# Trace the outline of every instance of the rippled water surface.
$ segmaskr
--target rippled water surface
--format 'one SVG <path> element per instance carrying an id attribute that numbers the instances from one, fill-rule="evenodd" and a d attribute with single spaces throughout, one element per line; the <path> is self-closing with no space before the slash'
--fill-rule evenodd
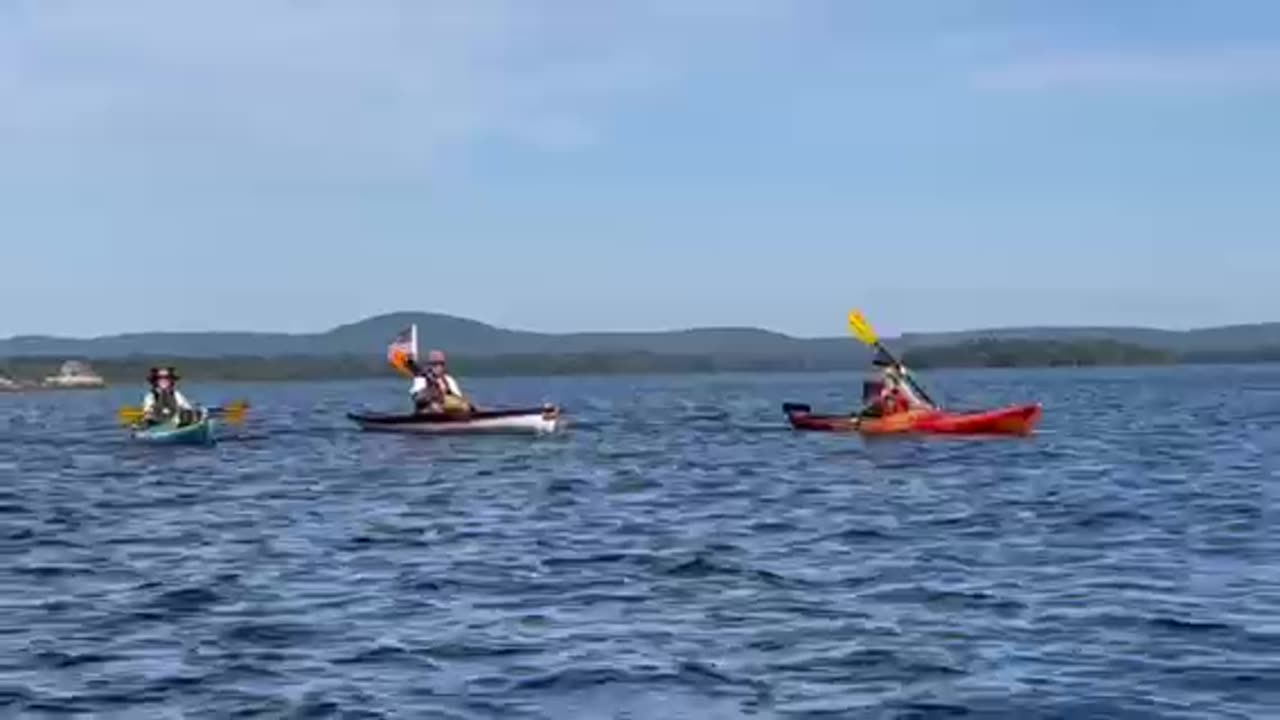
<path id="1" fill-rule="evenodd" d="M 799 400 L 835 410 L 852 406 L 858 379 L 823 375 L 475 380 L 468 387 L 484 403 L 562 402 L 574 425 L 550 438 L 428 438 L 360 434 L 342 416 L 356 406 L 391 408 L 405 399 L 397 383 L 188 385 L 188 393 L 208 403 L 246 397 L 255 403 L 249 421 L 213 449 L 137 447 L 113 426 L 113 411 L 141 391 L 0 396 L 0 716 L 589 718 L 888 717 L 1276 717 L 1280 707 L 1280 538 L 1275 457 L 1280 449 L 1280 367 L 1148 370 L 938 373 L 930 376 L 935 393 L 965 408 L 1038 398 L 1047 408 L 1040 434 L 1021 440 L 880 440 L 793 433 L 780 416 L 781 401 Z"/>

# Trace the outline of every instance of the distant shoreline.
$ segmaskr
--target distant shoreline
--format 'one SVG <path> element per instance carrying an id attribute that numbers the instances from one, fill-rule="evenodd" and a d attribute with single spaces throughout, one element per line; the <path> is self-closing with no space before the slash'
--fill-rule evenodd
<path id="1" fill-rule="evenodd" d="M 698 374 L 773 372 L 825 372 L 864 371 L 868 368 L 865 350 L 850 340 L 848 355 L 816 357 L 753 355 L 734 353 L 683 355 L 636 352 L 537 354 L 460 355 L 451 359 L 451 370 L 461 377 L 534 377 Z M 1132 344 L 1101 340 L 1055 341 L 989 339 L 906 349 L 903 361 L 915 369 L 1049 368 L 1115 367 L 1280 363 L 1280 348 L 1179 354 Z M 382 357 L 348 356 L 271 356 L 90 358 L 93 368 L 108 384 L 135 384 L 143 381 L 149 366 L 174 364 L 185 377 L 202 380 L 245 381 L 385 379 L 394 375 Z M 58 368 L 67 358 L 0 358 L 0 376 L 18 382 L 15 392 L 48 391 L 61 388 L 29 387 Z"/>

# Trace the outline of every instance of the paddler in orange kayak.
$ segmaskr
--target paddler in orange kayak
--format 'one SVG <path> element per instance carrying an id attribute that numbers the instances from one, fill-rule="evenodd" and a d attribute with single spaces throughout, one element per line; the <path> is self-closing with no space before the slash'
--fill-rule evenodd
<path id="1" fill-rule="evenodd" d="M 873 365 L 880 369 L 878 378 L 864 383 L 863 396 L 865 406 L 860 415 L 871 418 L 886 417 L 913 410 L 924 409 L 933 409 L 932 405 L 921 397 L 910 382 L 907 369 L 903 365 L 887 355 L 883 350 L 878 350 L 872 361 Z"/>

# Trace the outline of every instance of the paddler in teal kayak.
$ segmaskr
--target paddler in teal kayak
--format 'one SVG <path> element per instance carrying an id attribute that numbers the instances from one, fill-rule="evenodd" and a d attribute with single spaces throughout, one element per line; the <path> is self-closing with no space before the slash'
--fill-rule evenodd
<path id="1" fill-rule="evenodd" d="M 171 367 L 158 368 L 154 367 L 149 370 L 148 377 L 150 388 L 143 400 L 140 425 L 149 426 L 168 424 L 186 425 L 196 421 L 200 413 L 175 386 L 180 378 L 175 369 Z"/>
<path id="2" fill-rule="evenodd" d="M 448 413 L 469 412 L 474 409 L 462 392 L 455 378 L 448 373 L 445 352 L 438 350 L 431 350 L 428 354 L 428 362 L 426 368 L 419 366 L 412 356 L 404 356 L 403 362 L 413 376 L 410 392 L 417 413 Z"/>

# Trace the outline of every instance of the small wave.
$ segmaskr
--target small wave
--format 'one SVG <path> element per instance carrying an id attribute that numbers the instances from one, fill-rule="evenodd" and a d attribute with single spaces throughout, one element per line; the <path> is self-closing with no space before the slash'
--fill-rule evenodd
<path id="1" fill-rule="evenodd" d="M 635 674 L 613 668 L 569 668 L 562 670 L 542 674 L 535 677 L 517 681 L 512 689 L 528 691 L 532 690 L 541 691 L 552 690 L 567 692 L 604 685 L 649 682 L 654 677 Z"/>
<path id="2" fill-rule="evenodd" d="M 532 691 L 570 694 L 602 687 L 620 685 L 679 685 L 695 688 L 702 692 L 716 693 L 727 690 L 746 691 L 752 696 L 767 695 L 767 687 L 749 679 L 736 677 L 707 663 L 694 661 L 680 662 L 674 670 L 668 670 L 652 665 L 642 668 L 590 667 L 571 667 L 517 681 L 511 688 L 516 691 Z"/>
<path id="3" fill-rule="evenodd" d="M 335 658 L 332 662 L 336 665 L 368 665 L 373 666 L 396 665 L 411 665 L 418 669 L 437 669 L 441 666 L 428 657 L 425 650 L 414 650 L 398 645 L 379 644 L 359 651 L 353 654 Z"/>
<path id="4" fill-rule="evenodd" d="M 723 574 L 737 574 L 738 570 L 731 566 L 718 564 L 702 556 L 698 556 L 675 565 L 666 570 L 666 574 L 674 577 L 695 578 L 703 578 Z"/>
<path id="5" fill-rule="evenodd" d="M 768 684 L 750 677 L 739 677 L 708 662 L 691 660 L 680 662 L 677 668 L 677 678 L 684 682 L 707 690 L 718 691 L 739 688 L 747 691 L 758 700 L 766 700 L 773 694 Z"/>
<path id="6" fill-rule="evenodd" d="M 795 531 L 798 527 L 793 523 L 787 520 L 771 519 L 762 519 L 751 524 L 751 531 L 754 533 L 772 533 L 783 534 Z"/>
<path id="7" fill-rule="evenodd" d="M 208 588 L 204 587 L 188 587 L 164 592 L 152 601 L 151 607 L 176 615 L 184 615 L 201 613 L 216 605 L 222 601 L 221 595 Z"/>
<path id="8" fill-rule="evenodd" d="M 857 544 L 867 541 L 880 540 L 893 540 L 893 535 L 876 527 L 856 526 L 842 529 L 819 538 L 819 540 L 840 540 Z"/>
<path id="9" fill-rule="evenodd" d="M 395 582 L 398 588 L 409 591 L 412 595 L 433 594 L 446 590 L 451 584 L 441 578 L 429 577 L 420 577 L 414 572 L 402 572 Z"/>
<path id="10" fill-rule="evenodd" d="M 429 541 L 425 535 L 425 529 L 418 527 L 397 527 L 387 526 L 378 528 L 370 528 L 349 537 L 340 547 L 343 551 L 359 551 L 383 546 L 392 547 L 411 547 L 428 545 Z"/>
<path id="11" fill-rule="evenodd" d="M 26 687 L 13 685 L 0 685 L 0 710 L 7 708 L 11 709 L 20 710 L 38 698 L 37 694 Z"/>
<path id="12" fill-rule="evenodd" d="M 850 673 L 854 673 L 860 682 L 887 681 L 907 681 L 914 682 L 928 678 L 958 677 L 968 674 L 964 669 L 950 665 L 911 657 L 909 653 L 885 648 L 859 648 L 836 654 L 811 654 L 799 656 L 785 662 L 773 665 L 773 668 L 816 678 L 829 678 L 848 677 Z"/>
<path id="13" fill-rule="evenodd" d="M 993 611 L 1016 614 L 1028 609 L 1026 604 L 1018 600 L 1000 596 L 984 591 L 966 591 L 939 589 L 934 589 L 919 585 L 897 586 L 869 593 L 866 597 L 879 601 L 912 604 L 923 604 L 953 609 L 963 609 Z"/>
<path id="14" fill-rule="evenodd" d="M 222 640 L 231 644 L 275 649 L 305 645 L 321 632 L 318 627 L 301 623 L 260 621 L 262 622 L 241 622 L 232 625 L 221 633 Z"/>
<path id="15" fill-rule="evenodd" d="M 1154 517 L 1136 510 L 1114 509 L 1088 514 L 1078 518 L 1073 522 L 1076 526 L 1085 529 L 1094 529 L 1116 525 L 1134 525 L 1145 526 L 1154 521 Z"/>
<path id="16" fill-rule="evenodd" d="M 28 527 L 14 527 L 0 535 L 1 538 L 7 541 L 18 542 L 28 540 L 36 536 L 35 529 Z"/>
<path id="17" fill-rule="evenodd" d="M 87 665 L 110 663 L 121 657 L 113 654 L 95 652 L 71 653 L 55 650 L 44 650 L 33 654 L 31 658 L 35 663 L 50 669 L 69 669 Z"/>
<path id="18" fill-rule="evenodd" d="M 554 555 L 541 560 L 546 567 L 569 567 L 588 566 L 602 564 L 613 564 L 638 560 L 646 556 L 635 553 L 625 552 L 605 552 L 587 555 Z"/>
<path id="19" fill-rule="evenodd" d="M 767 569 L 742 567 L 731 563 L 712 560 L 700 554 L 691 559 L 667 568 L 664 574 L 680 578 L 711 578 L 719 576 L 748 577 L 756 579 L 777 587 L 800 586 L 801 582 Z"/>
<path id="20" fill-rule="evenodd" d="M 723 423 L 731 418 L 731 413 L 724 410 L 705 408 L 697 408 L 683 414 L 676 420 L 677 423 L 685 425 L 693 425 L 701 423 Z"/>
<path id="21" fill-rule="evenodd" d="M 76 575 L 93 575 L 93 569 L 86 566 L 67 564 L 35 564 L 33 565 L 20 565 L 14 568 L 15 572 L 41 579 L 61 578 Z"/>
<path id="22" fill-rule="evenodd" d="M 539 645 L 492 642 L 494 643 L 475 643 L 448 642 L 434 644 L 423 647 L 421 651 L 424 655 L 433 659 L 444 660 L 457 660 L 507 658 L 543 652 L 543 648 Z"/>
<path id="23" fill-rule="evenodd" d="M 1191 633 L 1202 633 L 1225 632 L 1239 630 L 1235 626 L 1228 624 L 1212 621 L 1204 621 L 1190 620 L 1161 616 L 1152 618 L 1148 622 L 1157 629 Z"/>
<path id="24" fill-rule="evenodd" d="M 900 720 L 925 720 L 934 718 L 957 717 L 967 717 L 975 714 L 973 708 L 966 705 L 933 701 L 915 701 L 889 704 L 895 713 L 894 717 Z"/>

